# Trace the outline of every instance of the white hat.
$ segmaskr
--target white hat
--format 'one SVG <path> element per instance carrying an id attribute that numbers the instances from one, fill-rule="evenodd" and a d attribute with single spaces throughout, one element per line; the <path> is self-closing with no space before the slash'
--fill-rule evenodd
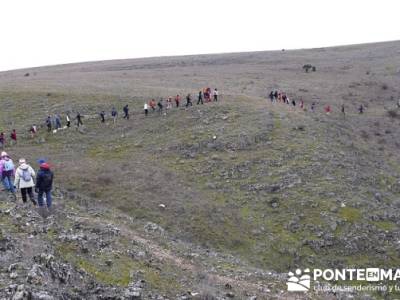
<path id="1" fill-rule="evenodd" d="M 19 160 L 19 164 L 21 164 L 21 165 L 26 163 L 26 160 L 24 158 L 20 158 Z"/>
<path id="2" fill-rule="evenodd" d="M 4 151 L 1 152 L 1 157 L 8 156 L 8 154 Z"/>

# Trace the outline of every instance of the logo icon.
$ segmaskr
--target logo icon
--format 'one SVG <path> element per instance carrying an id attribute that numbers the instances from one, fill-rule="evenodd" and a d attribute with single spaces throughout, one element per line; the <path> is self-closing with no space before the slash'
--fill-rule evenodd
<path id="1" fill-rule="evenodd" d="M 296 269 L 295 273 L 291 272 L 288 273 L 289 278 L 287 282 L 288 291 L 308 291 L 310 288 L 310 284 L 311 278 L 309 274 L 307 273 L 310 273 L 310 269 L 306 268 L 303 272 L 301 269 Z"/>

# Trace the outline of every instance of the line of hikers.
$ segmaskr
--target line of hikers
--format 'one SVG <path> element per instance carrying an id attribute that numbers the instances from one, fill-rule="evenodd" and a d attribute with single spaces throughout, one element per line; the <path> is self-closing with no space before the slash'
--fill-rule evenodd
<path id="1" fill-rule="evenodd" d="M 298 106 L 301 110 L 306 110 L 306 107 L 304 102 L 301 97 L 298 103 L 296 103 L 295 99 L 290 100 L 286 93 L 285 93 L 281 91 L 274 90 L 276 91 L 271 91 L 268 96 L 272 104 L 273 103 L 283 103 L 288 105 L 292 105 L 294 107 Z M 329 104 L 324 107 L 324 112 L 328 115 L 332 112 L 332 108 Z M 317 102 L 312 102 L 310 106 L 310 109 L 313 113 L 316 109 Z M 359 114 L 363 114 L 365 109 L 363 105 L 361 104 L 358 108 L 358 110 Z M 345 116 L 345 106 L 346 105 L 342 104 L 340 109 L 343 116 Z M 400 109 L 400 101 L 399 99 L 398 106 Z"/>
<path id="2" fill-rule="evenodd" d="M 83 125 L 83 116 L 78 111 L 73 119 L 68 111 L 65 115 L 65 124 L 63 127 L 61 114 L 48 115 L 44 123 L 48 132 L 56 132 L 60 129 L 66 129 L 71 127 L 73 120 L 76 127 L 79 127 Z M 154 112 L 157 111 L 161 114 L 166 115 L 169 110 L 173 108 L 173 101 L 178 109 L 181 105 L 181 97 L 178 93 L 173 99 L 171 96 L 165 99 L 161 98 L 157 103 L 153 97 L 149 102 L 145 102 L 143 107 L 145 116 L 147 116 L 150 110 Z M 200 90 L 197 96 L 197 105 L 212 102 L 217 102 L 219 98 L 219 92 L 217 88 L 213 90 L 209 87 L 203 88 L 205 89 Z M 4 132 L 0 132 L 0 151 L 4 149 L 6 144 L 6 136 Z M 29 129 L 29 133 L 32 139 L 35 137 L 38 131 L 38 126 L 34 123 Z M 17 133 L 15 129 L 13 129 L 10 135 L 10 145 L 17 144 Z M 118 110 L 113 106 L 110 114 L 114 124 L 116 124 L 118 116 Z M 130 118 L 129 106 L 127 103 L 123 108 L 123 119 L 129 120 Z M 185 107 L 193 106 L 191 93 L 190 93 L 185 96 L 186 102 Z M 105 123 L 107 113 L 103 110 L 99 114 L 101 123 Z"/>
<path id="3" fill-rule="evenodd" d="M 6 151 L 2 151 L 0 158 L 0 168 L 1 180 L 5 191 L 9 191 L 15 200 L 17 200 L 16 192 L 19 188 L 23 203 L 27 205 L 27 200 L 28 196 L 34 206 L 39 206 L 39 212 L 43 217 L 47 217 L 51 213 L 52 203 L 52 197 L 51 192 L 53 184 L 54 175 L 50 168 L 50 164 L 43 159 L 38 160 L 39 165 L 39 169 L 36 173 L 33 168 L 28 164 L 25 158 L 20 158 L 18 167 L 15 166 L 13 161 Z M 34 190 L 37 194 L 37 202 L 35 198 Z M 46 201 L 46 205 L 44 205 L 44 198 Z"/>
<path id="4" fill-rule="evenodd" d="M 160 114 L 167 114 L 168 110 L 172 109 L 173 105 L 173 101 L 175 102 L 175 106 L 179 109 L 181 101 L 181 97 L 178 93 L 174 98 L 174 99 L 170 96 L 165 100 L 166 104 L 164 104 L 164 99 L 162 98 L 156 103 L 154 98 L 149 101 L 144 103 L 143 109 L 146 116 L 148 115 L 150 108 L 154 113 L 157 109 Z M 212 93 L 210 88 L 206 88 L 199 91 L 197 98 L 197 105 L 207 103 L 212 101 L 217 102 L 219 93 L 216 87 Z M 185 107 L 193 106 L 191 93 L 190 93 L 185 96 L 186 102 Z"/>

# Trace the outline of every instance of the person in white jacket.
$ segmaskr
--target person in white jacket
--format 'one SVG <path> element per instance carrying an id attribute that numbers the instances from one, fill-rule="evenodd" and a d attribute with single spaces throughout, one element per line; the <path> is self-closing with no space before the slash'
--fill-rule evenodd
<path id="1" fill-rule="evenodd" d="M 25 159 L 23 158 L 22 157 L 19 161 L 19 166 L 15 172 L 15 176 L 14 185 L 16 188 L 21 190 L 22 201 L 25 203 L 27 202 L 27 195 L 29 195 L 29 197 L 33 204 L 36 205 L 36 202 L 34 196 L 33 189 L 35 185 L 34 180 L 35 176 L 36 176 L 35 172 L 32 167 L 27 164 Z"/>

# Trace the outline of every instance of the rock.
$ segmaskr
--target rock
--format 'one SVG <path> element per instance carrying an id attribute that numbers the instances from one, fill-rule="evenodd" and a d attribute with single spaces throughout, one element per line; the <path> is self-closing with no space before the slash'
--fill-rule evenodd
<path id="1" fill-rule="evenodd" d="M 382 201 L 382 196 L 378 191 L 377 194 L 376 192 L 374 196 L 377 201 L 380 202 Z"/>
<path id="2" fill-rule="evenodd" d="M 33 296 L 33 299 L 42 300 L 52 300 L 56 299 L 54 297 L 49 295 L 45 292 L 41 291 L 42 292 L 35 293 L 31 296 Z"/>
<path id="3" fill-rule="evenodd" d="M 235 297 L 234 293 L 230 292 L 228 292 L 227 294 L 226 292 L 226 297 L 230 298 L 234 298 Z"/>
<path id="4" fill-rule="evenodd" d="M 31 292 L 26 290 L 24 285 L 19 285 L 16 292 L 12 298 L 12 300 L 25 300 L 32 299 L 32 294 Z"/>
<path id="5" fill-rule="evenodd" d="M 18 275 L 16 272 L 12 272 L 9 277 L 11 278 L 9 279 L 15 279 L 19 276 Z"/>
<path id="6" fill-rule="evenodd" d="M 110 267 L 113 265 L 113 261 L 111 260 L 107 260 L 106 259 L 105 264 Z"/>
<path id="7" fill-rule="evenodd" d="M 133 287 L 129 287 L 124 293 L 124 299 L 129 300 L 141 299 L 141 289 L 139 288 Z"/>
<path id="8" fill-rule="evenodd" d="M 279 207 L 279 198 L 275 197 L 273 198 L 269 201 L 269 205 L 270 204 L 272 208 L 276 208 Z"/>
<path id="9" fill-rule="evenodd" d="M 34 264 L 31 269 L 28 273 L 26 280 L 28 283 L 35 284 L 41 284 L 42 280 L 43 275 L 44 276 L 40 265 L 36 264 Z"/>
<path id="10" fill-rule="evenodd" d="M 8 269 L 7 269 L 9 273 L 10 273 L 15 270 L 16 270 L 19 265 L 19 263 L 16 263 L 9 265 Z"/>
<path id="11" fill-rule="evenodd" d="M 154 223 L 150 222 L 148 222 L 144 227 L 145 231 L 148 232 L 156 232 L 161 234 L 164 233 L 164 229 L 160 226 Z"/>

